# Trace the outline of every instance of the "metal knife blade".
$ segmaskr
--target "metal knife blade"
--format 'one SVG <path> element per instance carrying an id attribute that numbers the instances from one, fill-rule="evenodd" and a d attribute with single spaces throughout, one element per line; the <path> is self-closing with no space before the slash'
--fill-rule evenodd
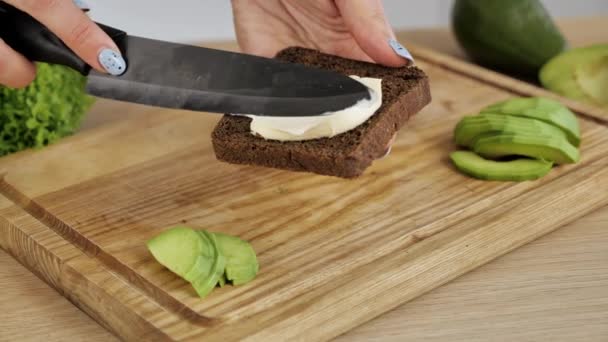
<path id="1" fill-rule="evenodd" d="M 250 55 L 179 44 L 126 35 L 121 45 L 128 67 L 125 73 L 118 77 L 92 71 L 88 77 L 87 91 L 94 96 L 155 106 L 207 112 L 272 116 L 313 116 L 350 107 L 362 99 L 369 98 L 369 90 L 362 84 L 345 75 L 337 73 Z"/>

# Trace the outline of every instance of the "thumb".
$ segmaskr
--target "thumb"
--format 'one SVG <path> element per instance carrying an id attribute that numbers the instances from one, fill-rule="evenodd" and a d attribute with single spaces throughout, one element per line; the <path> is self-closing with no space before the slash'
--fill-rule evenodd
<path id="1" fill-rule="evenodd" d="M 411 56 L 407 50 L 396 41 L 394 33 L 385 15 L 385 12 L 381 0 L 335 0 L 336 5 L 346 25 L 362 50 L 376 62 L 387 66 L 396 67 L 400 67 L 408 64 L 408 58 L 411 62 Z"/>

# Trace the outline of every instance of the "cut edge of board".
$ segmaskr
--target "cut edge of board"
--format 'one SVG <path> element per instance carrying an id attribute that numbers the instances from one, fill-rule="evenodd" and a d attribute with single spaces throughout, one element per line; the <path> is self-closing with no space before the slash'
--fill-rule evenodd
<path id="1" fill-rule="evenodd" d="M 0 247 L 31 272 L 107 330 L 118 336 L 127 340 L 137 340 L 145 336 L 166 341 L 170 337 L 142 315 L 137 314 L 138 310 L 129 299 L 139 296 L 139 293 L 107 269 L 96 259 L 88 256 L 74 244 L 66 244 L 61 247 L 61 252 L 52 251 L 56 241 L 66 240 L 19 207 L 15 206 L 0 210 L 3 213 L 11 212 L 20 217 L 19 226 L 0 215 Z M 110 308 L 107 312 L 100 312 L 98 308 L 100 303 Z M 132 316 L 137 316 L 125 322 L 124 315 Z M 115 292 L 113 293 L 105 289 L 110 286 Z"/>
<path id="2" fill-rule="evenodd" d="M 96 260 L 121 278 L 135 287 L 147 296 L 152 298 L 166 310 L 178 315 L 193 324 L 203 326 L 213 326 L 219 324 L 219 319 L 208 317 L 195 311 L 172 296 L 166 294 L 163 290 L 152 283 L 107 252 L 69 225 L 38 204 L 34 199 L 30 199 L 0 176 L 0 194 L 29 215 L 43 226 L 57 234 L 63 239 L 80 250 L 86 255 Z"/>

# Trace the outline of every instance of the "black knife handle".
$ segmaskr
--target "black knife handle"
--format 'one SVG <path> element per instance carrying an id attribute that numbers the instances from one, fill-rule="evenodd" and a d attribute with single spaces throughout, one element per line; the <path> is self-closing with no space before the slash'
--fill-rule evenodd
<path id="1" fill-rule="evenodd" d="M 63 65 L 73 69 L 87 76 L 91 69 L 91 67 L 68 47 L 51 31 L 28 14 L 0 1 L 0 38 L 4 40 L 9 46 L 26 57 L 29 61 Z M 126 36 L 126 32 L 101 24 L 95 23 L 112 38 L 124 55 L 124 39 Z"/>

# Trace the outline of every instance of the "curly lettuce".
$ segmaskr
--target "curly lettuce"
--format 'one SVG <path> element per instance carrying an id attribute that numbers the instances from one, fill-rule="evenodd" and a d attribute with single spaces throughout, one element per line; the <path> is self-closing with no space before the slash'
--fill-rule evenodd
<path id="1" fill-rule="evenodd" d="M 86 78 L 79 73 L 69 68 L 62 66 L 37 63 L 37 77 L 34 82 L 24 89 L 14 89 L 0 86 L 0 156 L 31 148 L 40 148 L 53 143 L 66 136 L 73 134 L 78 128 L 85 114 L 93 103 L 94 99 L 85 93 Z"/>

